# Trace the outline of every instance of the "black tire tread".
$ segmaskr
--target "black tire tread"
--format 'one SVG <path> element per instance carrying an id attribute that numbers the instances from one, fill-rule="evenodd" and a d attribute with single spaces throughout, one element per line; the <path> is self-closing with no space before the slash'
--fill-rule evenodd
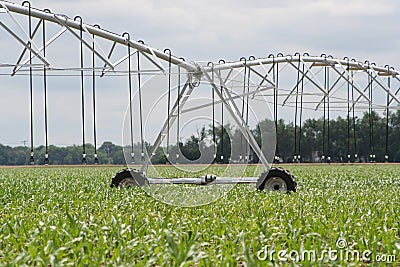
<path id="1" fill-rule="evenodd" d="M 287 192 L 296 192 L 297 184 L 295 180 L 295 178 L 288 170 L 278 167 L 273 167 L 268 171 L 266 171 L 261 174 L 260 177 L 257 182 L 257 189 L 261 191 L 265 189 L 265 185 L 267 180 L 272 177 L 276 177 L 277 176 L 281 178 L 285 181 L 287 188 Z"/>
<path id="2" fill-rule="evenodd" d="M 118 187 L 120 185 L 121 181 L 127 178 L 131 178 L 133 180 L 132 174 L 131 173 L 132 169 L 131 168 L 127 168 L 120 171 L 112 178 L 111 187 Z"/>

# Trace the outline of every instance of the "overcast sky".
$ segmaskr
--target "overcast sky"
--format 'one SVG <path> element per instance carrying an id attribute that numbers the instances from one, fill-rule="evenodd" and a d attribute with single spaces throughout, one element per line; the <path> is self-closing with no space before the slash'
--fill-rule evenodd
<path id="1" fill-rule="evenodd" d="M 76 15 L 82 16 L 86 24 L 100 24 L 102 28 L 118 33 L 128 31 L 135 40 L 141 39 L 151 46 L 161 49 L 170 48 L 175 55 L 182 56 L 188 61 L 217 61 L 221 59 L 233 61 L 245 56 L 267 57 L 271 53 L 291 54 L 308 52 L 312 55 L 330 54 L 338 58 L 346 56 L 362 61 L 367 60 L 382 65 L 389 64 L 399 70 L 400 56 L 400 38 L 398 32 L 400 21 L 400 0 L 259 0 L 247 1 L 231 0 L 173 1 L 99 0 L 59 0 L 55 1 L 31 0 L 32 6 L 41 9 L 48 8 L 53 12 L 67 15 L 72 18 Z M 12 100 L 19 103 L 26 101 L 25 106 L 15 112 L 15 120 L 11 123 L 10 114 L 1 114 L 2 132 L 0 138 L 0 143 L 19 145 L 21 141 L 29 139 L 29 113 L 25 113 L 28 98 L 15 92 L 3 91 L 0 104 L 4 106 Z M 121 120 L 116 120 L 99 136 L 100 142 L 110 140 L 116 143 L 121 143 Z M 59 134 L 53 138 L 55 144 L 79 144 L 80 134 L 73 138 Z M 64 127 L 69 128 L 76 122 L 65 117 Z M 10 37 L 1 29 L 0 34 L 1 43 Z M 53 132 L 57 133 L 56 128 L 63 125 L 53 125 Z M 119 103 L 107 103 L 112 106 Z"/>
<path id="2" fill-rule="evenodd" d="M 236 0 L 198 1 L 97 1 L 61 1 L 32 1 L 33 6 L 50 8 L 55 12 L 61 12 L 72 17 L 77 14 L 81 15 L 87 23 L 99 23 L 102 27 L 115 32 L 129 31 L 135 38 L 144 40 L 149 44 L 161 49 L 168 47 L 176 54 L 192 60 L 217 60 L 222 58 L 235 60 L 243 56 L 255 55 L 260 57 L 271 53 L 284 52 L 282 53 L 307 52 L 314 54 L 327 53 L 337 57 L 350 56 L 362 60 L 367 59 L 382 64 L 397 65 L 399 40 L 396 28 L 398 27 L 400 2 L 395 0 L 382 0 L 378 1 L 368 0 L 278 0 L 240 1 Z"/>

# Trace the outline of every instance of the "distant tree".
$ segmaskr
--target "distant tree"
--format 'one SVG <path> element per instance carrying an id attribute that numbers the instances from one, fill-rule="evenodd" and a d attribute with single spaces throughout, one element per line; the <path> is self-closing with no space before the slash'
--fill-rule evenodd
<path id="1" fill-rule="evenodd" d="M 296 141 L 294 137 L 295 128 L 292 122 L 287 123 L 282 119 L 278 120 L 276 132 L 276 154 L 290 162 L 293 158 L 295 152 L 302 156 L 302 161 L 313 162 L 315 156 L 330 155 L 333 161 L 347 161 L 347 154 L 350 153 L 354 161 L 354 154 L 358 154 L 359 158 L 368 161 L 370 153 L 376 155 L 375 160 L 383 162 L 386 152 L 386 114 L 382 117 L 374 111 L 370 114 L 365 112 L 361 118 L 355 118 L 356 139 L 353 138 L 354 128 L 353 122 L 341 117 L 329 121 L 329 142 L 327 136 L 327 121 L 325 121 L 325 139 L 324 135 L 324 122 L 322 118 L 305 120 L 301 128 L 297 126 Z M 239 128 L 226 123 L 223 127 L 217 125 L 213 131 L 212 126 L 200 128 L 197 135 L 192 135 L 186 140 L 178 141 L 168 147 L 169 159 L 170 163 L 193 161 L 197 163 L 210 163 L 214 158 L 216 152 L 216 162 L 223 163 L 238 161 L 240 156 L 252 155 L 253 162 L 258 162 L 258 158 L 250 148 Z M 124 165 L 131 160 L 131 154 L 132 148 L 129 146 L 123 147 L 106 140 L 97 150 L 98 157 L 100 164 L 115 164 Z M 269 120 L 265 120 L 258 123 L 255 128 L 251 130 L 257 142 L 269 160 L 274 157 L 275 129 L 275 123 Z M 82 164 L 82 146 L 75 145 L 64 147 L 59 147 L 52 145 L 48 147 L 50 164 Z M 389 113 L 388 146 L 389 161 L 400 161 L 400 110 Z M 30 156 L 30 148 L 23 146 L 12 147 L 0 144 L 0 165 L 28 165 Z M 152 158 L 152 164 L 167 164 L 166 147 L 159 147 Z M 43 164 L 46 150 L 44 146 L 40 146 L 35 149 L 35 164 Z M 141 143 L 136 143 L 133 147 L 135 164 L 143 162 Z M 94 161 L 94 145 L 87 143 L 86 148 L 87 163 L 91 165 Z M 143 154 L 148 155 L 152 148 L 152 144 L 145 142 Z M 216 151 L 214 151 L 213 139 L 215 135 Z M 183 153 L 182 157 L 177 157 L 178 153 Z M 325 151 L 322 149 L 325 144 Z M 239 155 L 232 155 L 233 152 Z"/>
<path id="2" fill-rule="evenodd" d="M 185 144 L 181 146 L 181 150 L 183 155 L 184 156 L 188 159 L 192 161 L 199 159 L 201 154 L 200 155 L 199 142 L 199 138 L 193 135 L 192 134 L 188 140 L 187 140 Z"/>
<path id="3" fill-rule="evenodd" d="M 215 135 L 217 145 L 216 162 L 221 163 L 228 163 L 230 159 L 231 155 L 231 142 L 229 134 L 229 132 L 234 132 L 233 127 L 229 124 L 224 125 L 226 126 L 215 126 L 214 132 L 213 134 L 213 129 L 211 126 L 209 130 L 208 129 L 208 133 L 212 138 L 214 133 Z M 223 156 L 222 158 L 220 157 Z"/>

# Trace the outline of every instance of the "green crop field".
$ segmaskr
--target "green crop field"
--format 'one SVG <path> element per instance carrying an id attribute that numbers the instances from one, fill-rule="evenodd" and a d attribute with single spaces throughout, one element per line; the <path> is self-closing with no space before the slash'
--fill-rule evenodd
<path id="1" fill-rule="evenodd" d="M 310 166 L 294 166 L 286 166 L 297 178 L 298 192 L 290 194 L 259 192 L 244 185 L 239 185 L 215 202 L 204 206 L 184 208 L 167 205 L 149 196 L 139 188 L 112 189 L 109 185 L 111 178 L 120 168 L 113 167 L 27 168 L 0 168 L 0 266 L 166 266 L 227 266 L 316 265 L 324 266 L 353 265 L 358 266 L 387 264 L 400 266 L 400 166 L 392 165 Z M 160 171 L 174 177 L 173 167 L 162 167 Z"/>

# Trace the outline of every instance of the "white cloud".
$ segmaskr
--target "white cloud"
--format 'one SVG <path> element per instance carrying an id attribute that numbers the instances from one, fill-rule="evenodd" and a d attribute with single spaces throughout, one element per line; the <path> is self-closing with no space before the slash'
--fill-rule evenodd
<path id="1" fill-rule="evenodd" d="M 386 0 L 382 1 L 376 1 L 354 0 L 316 0 L 314 1 L 309 1 L 305 6 L 305 10 L 309 10 L 312 12 L 321 13 L 335 16 L 340 17 L 348 16 L 352 17 L 361 16 L 380 16 L 391 15 L 396 13 L 396 5 L 395 1 Z"/>

